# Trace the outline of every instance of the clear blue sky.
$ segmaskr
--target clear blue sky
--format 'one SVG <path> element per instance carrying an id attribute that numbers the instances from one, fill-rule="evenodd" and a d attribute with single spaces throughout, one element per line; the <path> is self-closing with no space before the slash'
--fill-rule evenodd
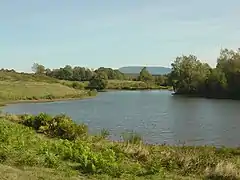
<path id="1" fill-rule="evenodd" d="M 13 68 L 22 71 L 30 71 L 32 63 L 37 62 L 51 68 L 63 66 L 67 64 L 91 67 L 93 68 L 101 66 L 112 67 L 114 68 L 129 65 L 154 65 L 169 66 L 176 56 L 191 53 L 196 55 L 204 61 L 214 66 L 221 47 L 234 48 L 240 47 L 240 0 L 123 0 L 26 0 L 0 0 L 0 67 L 9 68 Z"/>

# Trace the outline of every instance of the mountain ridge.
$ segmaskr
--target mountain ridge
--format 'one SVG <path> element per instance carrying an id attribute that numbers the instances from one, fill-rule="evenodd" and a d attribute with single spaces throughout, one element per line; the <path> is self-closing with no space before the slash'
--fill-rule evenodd
<path id="1" fill-rule="evenodd" d="M 171 72 L 171 68 L 159 66 L 125 66 L 118 69 L 118 70 L 123 73 L 126 74 L 139 74 L 142 69 L 142 68 L 146 67 L 150 74 L 155 75 L 160 75 L 167 74 Z"/>

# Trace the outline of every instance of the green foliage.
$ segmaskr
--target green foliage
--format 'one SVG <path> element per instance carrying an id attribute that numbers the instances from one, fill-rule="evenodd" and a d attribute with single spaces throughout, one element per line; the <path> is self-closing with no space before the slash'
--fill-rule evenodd
<path id="1" fill-rule="evenodd" d="M 144 82 L 148 82 L 153 80 L 153 76 L 149 73 L 146 67 L 144 67 L 141 71 L 139 76 L 139 80 Z"/>
<path id="2" fill-rule="evenodd" d="M 65 137 L 67 131 L 68 133 L 67 137 L 72 137 L 73 132 L 76 132 L 71 120 L 67 117 L 63 115 L 53 117 L 42 113 L 36 116 L 30 115 L 12 115 L 2 116 L 0 123 L 0 163 L 16 167 L 24 167 L 28 166 L 54 169 L 63 172 L 72 172 L 84 174 L 89 178 L 94 177 L 105 177 L 109 179 L 116 178 L 125 179 L 151 179 L 155 177 L 157 179 L 172 179 L 171 177 L 177 177 L 173 179 L 182 179 L 181 177 L 193 177 L 201 179 L 204 177 L 209 178 L 232 178 L 239 179 L 240 166 L 239 162 L 240 156 L 240 152 L 239 148 L 192 147 L 178 146 L 152 145 L 146 145 L 141 143 L 141 138 L 133 132 L 129 132 L 130 136 L 125 139 L 127 143 L 115 142 L 111 142 L 102 138 L 95 138 L 88 135 L 74 139 Z M 39 133 L 45 133 L 48 137 L 37 135 L 36 132 L 29 127 L 37 128 Z M 56 138 L 48 138 L 50 137 L 58 137 Z M 7 119 L 11 120 L 11 122 L 6 120 Z"/>
<path id="3" fill-rule="evenodd" d="M 107 79 L 107 75 L 103 72 L 100 73 L 94 76 L 93 77 L 89 82 L 88 88 L 89 87 L 91 89 L 102 90 L 106 88 L 108 83 Z"/>
<path id="4" fill-rule="evenodd" d="M 110 68 L 107 68 L 101 67 L 94 71 L 87 68 L 81 67 L 75 66 L 77 67 L 72 67 L 68 65 L 63 68 L 50 70 L 49 68 L 46 72 L 46 75 L 52 77 L 63 80 L 80 81 L 90 81 L 93 77 L 94 76 L 105 73 L 106 78 L 104 79 L 115 79 L 122 80 L 126 79 L 125 75 L 118 70 L 114 70 Z"/>
<path id="5" fill-rule="evenodd" d="M 184 93 L 188 94 L 188 93 L 192 94 L 196 94 L 200 93 L 204 90 L 202 85 L 207 79 L 210 73 L 210 68 L 207 64 L 203 64 L 198 60 L 196 56 L 190 55 L 188 56 L 177 57 L 175 61 L 172 65 L 172 71 L 171 75 L 173 80 L 173 86 L 175 91 L 182 94 Z"/>
<path id="6" fill-rule="evenodd" d="M 126 79 L 125 75 L 118 70 L 114 70 L 110 68 L 107 68 L 102 67 L 98 68 L 95 72 L 96 74 L 100 74 L 102 73 L 106 74 L 107 78 L 107 79 L 112 80 L 122 80 Z"/>
<path id="7" fill-rule="evenodd" d="M 77 82 L 73 82 L 72 85 L 73 88 L 76 89 L 80 89 L 80 90 L 84 89 L 84 85 L 81 83 Z"/>
<path id="8" fill-rule="evenodd" d="M 45 74 L 45 67 L 43 65 L 36 63 L 34 63 L 32 67 L 33 72 L 35 72 L 37 74 Z"/>
<path id="9" fill-rule="evenodd" d="M 220 52 L 220 55 L 218 59 L 216 68 L 210 68 L 209 64 L 201 63 L 195 56 L 191 55 L 187 56 L 177 57 L 175 61 L 172 65 L 172 70 L 170 78 L 174 87 L 174 91 L 178 94 L 184 94 L 197 95 L 206 97 L 227 98 L 240 99 L 240 54 L 240 50 L 235 51 L 226 49 L 222 49 Z"/>
<path id="10" fill-rule="evenodd" d="M 78 138 L 80 138 L 87 135 L 87 130 L 88 132 L 87 126 L 83 124 L 79 125 L 75 124 L 70 118 L 64 115 L 60 115 L 58 116 L 52 117 L 44 113 L 40 113 L 39 115 L 35 116 L 25 115 L 21 116 L 22 121 L 21 122 L 23 125 L 34 128 L 37 132 L 40 132 L 45 134 L 51 137 L 59 137 L 63 139 L 74 140 Z"/>
<path id="11" fill-rule="evenodd" d="M 119 80 L 108 80 L 108 82 L 107 89 L 111 89 L 124 90 L 147 90 L 154 89 L 152 90 L 157 89 L 167 89 L 170 87 L 157 85 L 156 84 L 147 82 L 137 81 L 131 81 L 123 80 L 125 81 Z"/>

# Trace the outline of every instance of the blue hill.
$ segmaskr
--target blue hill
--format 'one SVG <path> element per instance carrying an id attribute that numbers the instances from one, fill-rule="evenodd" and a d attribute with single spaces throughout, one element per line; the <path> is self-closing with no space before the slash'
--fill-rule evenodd
<path id="1" fill-rule="evenodd" d="M 160 67 L 156 67 L 146 66 L 148 71 L 153 75 L 160 75 L 167 74 L 171 72 L 171 68 L 162 67 L 158 66 Z M 121 72 L 127 74 L 139 74 L 142 69 L 145 66 L 125 66 L 127 67 L 122 67 L 118 69 Z"/>

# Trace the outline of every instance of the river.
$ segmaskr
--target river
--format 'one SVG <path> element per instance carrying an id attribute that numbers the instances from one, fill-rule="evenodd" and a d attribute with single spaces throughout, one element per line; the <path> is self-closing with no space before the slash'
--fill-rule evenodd
<path id="1" fill-rule="evenodd" d="M 235 147 L 240 145 L 240 101 L 226 100 L 218 100 L 199 98 L 189 98 L 178 96 L 172 96 L 171 91 L 113 91 L 111 92 L 101 93 L 95 98 L 82 100 L 66 101 L 46 103 L 38 103 L 14 104 L 4 107 L 3 111 L 16 114 L 31 113 L 36 114 L 41 112 L 45 112 L 53 115 L 57 114 L 64 113 L 70 116 L 78 123 L 82 122 L 89 125 L 90 133 L 96 133 L 105 128 L 110 130 L 112 139 L 118 139 L 123 132 L 131 130 L 135 131 L 142 135 L 145 142 L 150 143 L 161 143 L 183 145 L 203 145 L 228 146 Z"/>

